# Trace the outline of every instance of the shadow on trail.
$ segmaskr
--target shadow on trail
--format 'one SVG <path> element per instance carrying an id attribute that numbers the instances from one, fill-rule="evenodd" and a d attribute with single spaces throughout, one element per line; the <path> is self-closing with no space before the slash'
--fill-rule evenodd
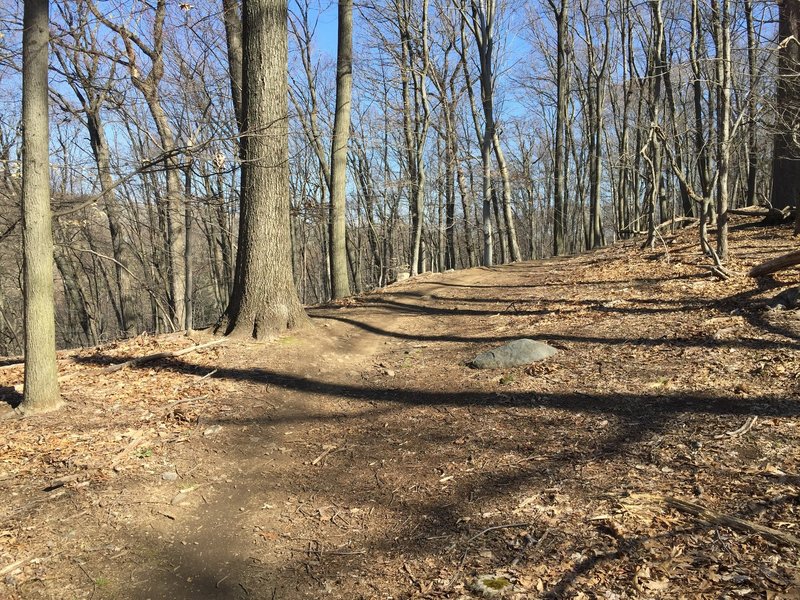
<path id="1" fill-rule="evenodd" d="M 451 297 L 432 295 L 407 294 L 408 296 L 428 300 L 451 303 L 452 307 L 440 307 L 403 302 L 382 298 L 365 297 L 359 300 L 358 307 L 372 307 L 380 309 L 396 310 L 401 314 L 417 314 L 459 316 L 459 315 L 488 316 L 505 313 L 521 316 L 539 316 L 579 312 L 583 310 L 605 313 L 647 315 L 651 314 L 676 313 L 700 309 L 708 306 L 708 301 L 642 301 L 622 298 L 618 299 L 632 305 L 640 304 L 657 306 L 619 306 L 608 305 L 610 299 L 586 299 L 580 300 L 558 299 L 523 299 L 473 298 Z M 458 306 L 458 303 L 500 305 L 484 309 L 465 308 Z M 534 302 L 540 304 L 547 302 L 557 306 L 554 308 L 543 308 L 529 309 L 524 307 Z M 308 312 L 314 318 L 313 309 Z"/>
<path id="2" fill-rule="evenodd" d="M 0 386 L 0 402 L 7 404 L 10 408 L 14 409 L 22 403 L 23 399 L 23 394 L 19 392 L 12 386 Z"/>
<path id="3" fill-rule="evenodd" d="M 747 306 L 749 310 L 742 310 L 738 313 L 752 326 L 762 331 L 783 337 L 794 341 L 782 343 L 782 346 L 796 349 L 800 348 L 800 342 L 795 331 L 777 325 L 767 318 L 769 314 L 764 306 L 760 306 L 754 301 L 754 297 L 766 291 L 778 289 L 787 285 L 777 281 L 771 276 L 759 278 L 758 287 L 729 296 L 722 301 L 725 305 L 738 306 Z"/>
<path id="4" fill-rule="evenodd" d="M 652 278 L 612 279 L 602 279 L 587 281 L 576 280 L 572 281 L 560 280 L 518 285 L 457 283 L 445 281 L 421 281 L 420 286 L 429 286 L 474 289 L 520 289 L 551 288 L 557 286 L 598 286 L 611 285 L 640 286 L 651 284 L 663 283 L 663 278 L 654 277 Z M 701 273 L 691 274 L 673 275 L 670 279 L 681 280 L 689 280 L 701 278 Z M 385 290 L 393 295 L 404 295 L 409 293 L 397 289 L 389 288 Z M 529 269 L 525 271 L 531 274 L 531 278 L 535 279 L 537 274 L 535 270 Z M 424 291 L 417 295 L 425 295 Z"/>
<path id="5" fill-rule="evenodd" d="M 287 600 L 320 597 L 331 583 L 347 579 L 351 573 L 365 572 L 368 581 L 374 557 L 401 555 L 420 564 L 458 565 L 462 553 L 467 559 L 457 568 L 464 577 L 473 569 L 481 547 L 490 549 L 499 564 L 508 564 L 519 551 L 510 551 L 503 536 L 491 532 L 472 544 L 467 542 L 485 526 L 499 525 L 510 516 L 501 514 L 480 526 L 467 518 L 497 502 L 564 486 L 569 490 L 582 486 L 582 468 L 608 468 L 606 481 L 590 493 L 618 493 L 626 475 L 614 461 L 625 456 L 623 464 L 651 464 L 649 439 L 681 430 L 687 419 L 697 415 L 799 417 L 800 405 L 781 397 L 763 396 L 751 399 L 681 394 L 498 393 L 483 390 L 449 391 L 390 386 L 332 382 L 262 367 L 236 368 L 219 366 L 214 377 L 232 381 L 264 385 L 320 399 L 334 397 L 364 402 L 364 409 L 344 415 L 306 413 L 237 415 L 233 413 L 207 421 L 229 426 L 229 443 L 252 455 L 245 460 L 262 461 L 263 449 L 243 442 L 250 425 L 272 426 L 328 422 L 345 428 L 349 453 L 332 454 L 321 471 L 300 474 L 282 493 L 313 498 L 314 506 L 373 507 L 391 516 L 392 531 L 357 529 L 347 535 L 356 556 L 322 555 L 304 551 L 300 542 L 274 566 L 262 565 L 245 556 L 222 556 L 189 546 L 176 546 L 141 535 L 143 547 L 151 547 L 165 566 L 130 588 L 130 598 L 282 598 Z M 547 597 L 567 597 L 576 586 L 576 582 L 611 560 L 629 565 L 648 552 L 644 547 L 648 538 L 631 537 L 617 540 L 614 547 L 597 554 L 591 552 L 603 541 L 592 524 L 580 540 L 571 533 L 559 533 L 558 545 L 547 554 L 553 560 L 579 552 L 589 557 L 563 570 L 544 592 Z M 199 368 L 177 357 L 156 362 L 157 367 L 194 375 Z M 293 518 L 320 528 L 316 538 L 329 545 L 333 539 L 316 517 L 295 513 Z M 261 471 L 240 483 L 257 493 L 270 481 Z M 100 354 L 79 358 L 79 362 L 103 365 L 126 358 Z M 458 470 L 466 458 L 457 440 L 466 435 L 471 452 L 467 460 L 479 461 L 467 470 Z M 442 408 L 417 423 L 405 408 Z M 455 478 L 443 492 L 437 469 L 455 468 Z M 412 473 L 415 488 L 400 487 L 393 481 L 396 472 Z M 379 580 L 351 597 L 374 597 L 381 592 Z M 547 531 L 531 517 L 531 536 L 541 540 Z M 571 415 L 588 415 L 583 427 L 575 427 Z M 605 418 L 611 422 L 602 430 L 593 429 L 591 424 Z M 405 455 L 400 448 L 406 439 L 414 449 L 413 455 Z M 387 458 L 387 466 L 368 467 L 377 458 Z M 673 529 L 664 536 L 679 538 L 686 531 Z M 236 529 L 238 514 L 231 514 L 230 529 Z M 672 340 L 643 340 L 648 343 L 676 343 Z M 155 363 L 130 367 L 149 370 Z M 413 592 L 416 586 L 409 580 L 406 591 Z M 525 561 L 548 559 L 526 555 Z M 560 409 L 554 415 L 540 409 Z M 680 468 L 672 465 L 680 482 Z M 614 343 L 598 337 L 596 343 Z M 257 552 L 270 552 L 263 544 Z M 707 426 L 695 419 L 695 427 Z"/>
<path id="6" fill-rule="evenodd" d="M 800 349 L 800 342 L 790 341 L 773 341 L 754 338 L 722 339 L 715 339 L 711 336 L 673 338 L 675 337 L 651 338 L 633 337 L 629 338 L 552 334 L 536 332 L 535 336 L 539 341 L 616 345 L 628 345 L 652 347 L 668 346 L 714 348 L 724 347 L 762 350 L 769 349 Z M 524 331 L 509 335 L 466 336 L 427 334 L 414 334 L 380 328 L 367 322 L 349 318 L 322 314 L 310 314 L 312 319 L 335 320 L 381 336 L 399 339 L 426 342 L 487 343 L 505 343 L 525 336 Z M 447 313 L 453 315 L 452 310 Z M 491 314 L 497 314 L 497 310 Z"/>
<path id="7" fill-rule="evenodd" d="M 351 452 L 332 455 L 324 466 L 326 480 L 338 482 L 333 490 L 313 480 L 298 479 L 291 489 L 316 499 L 316 503 L 355 507 L 374 506 L 391 513 L 399 524 L 390 536 L 365 531 L 348 535 L 357 556 L 324 556 L 299 548 L 283 561 L 278 571 L 268 571 L 242 557 L 224 562 L 188 546 L 177 558 L 174 547 L 165 545 L 158 551 L 164 561 L 175 566 L 156 573 L 133 597 L 150 598 L 157 591 L 175 598 L 229 598 L 254 597 L 307 598 L 322 593 L 327 582 L 339 580 L 347 574 L 370 568 L 371 556 L 400 555 L 415 560 L 457 565 L 462 552 L 467 561 L 459 569 L 468 574 L 481 548 L 489 548 L 501 565 L 513 556 L 501 535 L 489 533 L 475 543 L 467 543 L 482 527 L 464 519 L 500 498 L 567 486 L 580 486 L 582 469 L 610 463 L 624 454 L 632 464 L 650 464 L 648 439 L 682 429 L 685 418 L 695 415 L 800 417 L 800 404 L 766 396 L 751 399 L 674 395 L 495 394 L 489 391 L 450 392 L 399 387 L 380 388 L 312 379 L 263 368 L 221 368 L 217 369 L 216 378 L 267 385 L 315 396 L 332 396 L 369 402 L 373 407 L 348 416 L 297 414 L 287 419 L 277 416 L 225 416 L 213 422 L 237 426 L 257 424 L 273 425 L 325 420 L 339 424 L 348 419 L 347 445 Z M 571 591 L 576 581 L 607 561 L 632 561 L 648 552 L 643 545 L 650 537 L 619 538 L 610 550 L 592 555 L 598 543 L 597 524 L 589 527 L 583 540 L 559 533 L 559 552 L 567 555 L 584 552 L 589 556 L 566 570 L 545 591 L 546 597 L 561 598 Z M 456 474 L 450 488 L 443 493 L 435 467 L 459 464 L 465 459 L 457 440 L 466 434 L 478 461 L 485 455 L 490 462 Z M 562 437 L 571 420 L 562 414 L 542 414 L 541 407 L 614 419 L 599 433 L 589 425 Z M 385 428 L 378 421 L 409 407 L 436 407 L 447 409 L 417 424 L 408 413 Z M 393 470 L 417 473 L 415 488 L 398 488 L 392 481 Z M 175 358 L 160 361 L 159 366 L 180 372 L 195 372 L 196 367 Z M 367 466 L 377 457 L 391 457 L 390 466 L 375 467 L 374 482 Z M 405 458 L 398 450 L 398 440 L 409 440 L 416 452 Z M 530 535 L 541 540 L 547 531 L 532 518 Z M 675 539 L 696 529 L 674 529 L 663 535 Z M 594 490 L 595 494 L 617 489 L 619 481 L 611 477 L 605 489 Z M 364 590 L 363 598 L 380 591 L 380 581 L 373 590 Z M 252 448 L 254 461 L 259 459 L 260 449 Z M 493 427 L 485 431 L 486 419 L 493 419 Z M 284 587 L 287 581 L 299 584 L 295 589 Z M 317 537 L 330 543 L 323 529 Z"/>
<path id="8" fill-rule="evenodd" d="M 399 387 L 375 387 L 327 382 L 262 368 L 240 368 L 218 367 L 215 373 L 216 378 L 271 385 L 287 390 L 315 395 L 334 396 L 369 401 L 378 401 L 404 405 L 461 407 L 495 405 L 505 407 L 531 408 L 541 406 L 578 412 L 627 415 L 639 412 L 643 415 L 682 413 L 723 415 L 742 415 L 800 417 L 800 402 L 787 402 L 784 397 L 763 396 L 746 399 L 725 397 L 675 395 L 615 394 L 604 395 L 527 393 L 523 394 L 500 394 L 484 391 L 449 392 Z M 177 372 L 195 374 L 199 368 L 178 358 L 167 358 L 159 361 L 160 366 Z M 120 361 L 126 359 L 99 354 L 78 359 L 80 363 L 108 364 L 111 360 Z M 154 362 L 130 368 L 150 370 Z"/>
<path id="9" fill-rule="evenodd" d="M 245 454 L 244 463 L 263 461 L 263 448 L 246 440 L 252 429 L 306 424 L 322 431 L 328 423 L 347 439 L 341 452 L 330 455 L 319 469 L 306 469 L 322 440 L 309 439 L 294 480 L 284 483 L 282 494 L 309 499 L 310 506 L 370 507 L 378 511 L 376 528 L 355 528 L 345 534 L 312 515 L 293 513 L 295 519 L 325 545 L 345 536 L 355 551 L 351 557 L 305 551 L 301 542 L 270 566 L 252 562 L 252 556 L 223 557 L 189 546 L 182 549 L 149 538 L 167 568 L 152 573 L 149 581 L 137 584 L 135 598 L 316 598 L 332 593 L 326 588 L 364 572 L 366 582 L 356 595 L 348 587 L 332 597 L 374 598 L 385 590 L 369 576 L 381 571 L 371 563 L 381 556 L 401 557 L 417 570 L 427 563 L 453 567 L 464 576 L 475 568 L 479 550 L 489 548 L 497 565 L 509 564 L 514 555 L 501 534 L 489 532 L 473 543 L 472 538 L 486 526 L 499 525 L 511 516 L 502 512 L 486 521 L 470 520 L 488 507 L 518 501 L 521 494 L 539 496 L 549 489 L 564 489 L 569 495 L 587 485 L 590 499 L 627 490 L 626 470 L 630 465 L 663 466 L 652 454 L 651 440 L 672 434 L 685 443 L 697 436 L 707 440 L 727 426 L 726 417 L 800 417 L 800 403 L 769 395 L 746 399 L 731 396 L 643 393 L 500 393 L 490 390 L 455 391 L 410 387 L 383 379 L 374 384 L 332 381 L 264 368 L 218 367 L 214 377 L 311 397 L 311 410 L 250 411 L 245 415 L 228 413 L 205 422 L 225 425 L 229 443 Z M 579 538 L 574 531 L 558 532 L 558 546 L 539 556 L 526 555 L 524 561 L 551 561 L 559 574 L 544 590 L 545 597 L 561 598 L 573 593 L 578 581 L 611 560 L 626 568 L 651 551 L 645 543 L 657 537 L 620 537 L 603 550 L 597 524 L 590 524 Z M 539 340 L 590 345 L 689 346 L 706 348 L 797 349 L 800 343 L 754 339 L 715 340 L 709 336 L 670 338 L 536 334 Z M 414 299 L 493 303 L 514 307 L 513 299 L 449 298 L 399 291 L 359 304 L 366 309 L 415 316 L 495 315 L 503 310 L 459 310 L 410 304 Z M 313 319 L 336 320 L 383 337 L 428 342 L 494 343 L 517 339 L 521 334 L 476 336 L 441 334 L 414 334 L 378 327 L 371 320 L 334 315 L 329 306 L 308 310 Z M 604 307 L 594 300 L 571 301 L 572 305 L 623 313 L 678 312 L 709 306 L 697 300 L 643 300 L 635 307 Z M 332 397 L 362 403 L 349 412 L 333 414 L 314 408 Z M 160 368 L 191 374 L 208 371 L 175 357 L 155 363 Z M 238 483 L 256 495 L 271 483 L 268 474 L 261 471 Z M 690 489 L 692 470 L 669 462 L 676 488 Z M 674 527 L 659 537 L 676 540 L 706 526 Z M 127 359 L 100 354 L 79 358 L 80 362 L 105 365 Z M 735 308 L 752 301 L 746 293 L 723 300 L 725 306 Z M 531 535 L 541 541 L 549 530 L 531 517 Z M 602 479 L 586 485 L 583 470 L 601 469 Z M 505 287 L 429 282 L 433 286 L 492 288 Z M 405 593 L 421 592 L 410 570 Z M 568 567 L 563 565 L 575 552 L 588 557 Z M 440 478 L 451 471 L 456 476 L 443 487 Z M 232 511 L 230 529 L 235 530 L 240 515 Z M 745 315 L 754 325 L 764 328 L 757 315 Z M 531 310 L 517 314 L 541 315 L 555 312 Z M 430 582 L 436 574 L 416 572 Z M 268 545 L 257 549 L 263 555 L 271 551 Z M 602 429 L 594 428 L 599 421 L 609 421 Z M 152 369 L 154 363 L 131 368 Z M 516 299 L 517 307 L 532 301 Z M 702 418 L 711 415 L 722 418 L 712 421 Z M 285 535 L 294 531 L 287 522 Z"/>

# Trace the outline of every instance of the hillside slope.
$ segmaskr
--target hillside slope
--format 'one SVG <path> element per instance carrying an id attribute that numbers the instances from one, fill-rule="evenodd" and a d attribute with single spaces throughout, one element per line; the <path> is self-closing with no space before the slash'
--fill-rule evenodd
<path id="1" fill-rule="evenodd" d="M 800 525 L 800 318 L 797 311 L 767 311 L 762 304 L 786 286 L 800 283 L 797 269 L 755 283 L 743 274 L 749 266 L 796 247 L 788 229 L 764 229 L 743 223 L 731 233 L 734 277 L 725 283 L 712 278 L 689 230 L 653 252 L 640 252 L 632 242 L 574 257 L 424 276 L 338 305 L 309 309 L 315 327 L 265 345 L 228 343 L 112 372 L 103 367 L 126 358 L 208 342 L 207 336 L 147 338 L 62 355 L 67 409 L 55 414 L 0 422 L 0 598 L 476 598 L 476 576 L 490 575 L 515 598 L 564 597 L 797 597 Z M 543 363 L 501 371 L 471 370 L 466 364 L 479 352 L 523 336 L 547 342 L 561 351 Z M 11 401 L 21 377 L 20 367 L 0 368 L 0 388 Z"/>

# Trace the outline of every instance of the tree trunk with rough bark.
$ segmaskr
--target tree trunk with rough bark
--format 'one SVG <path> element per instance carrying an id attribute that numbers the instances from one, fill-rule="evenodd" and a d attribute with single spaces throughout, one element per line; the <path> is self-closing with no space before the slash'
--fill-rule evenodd
<path id="1" fill-rule="evenodd" d="M 240 226 L 235 278 L 229 305 L 216 330 L 232 336 L 265 339 L 306 324 L 307 320 L 293 281 L 290 232 L 288 151 L 287 0 L 245 0 L 243 14 L 243 122 L 245 129 L 242 146 L 243 164 L 242 168 Z"/>
<path id="2" fill-rule="evenodd" d="M 557 29 L 557 50 L 556 77 L 557 97 L 554 150 L 553 226 L 553 254 L 558 255 L 564 252 L 566 248 L 566 241 L 565 237 L 567 220 L 565 196 L 565 131 L 567 119 L 568 89 L 567 64 L 567 38 L 569 30 L 568 20 L 569 0 L 561 0 L 558 8 L 553 0 L 549 1 L 555 16 Z"/>
<path id="3" fill-rule="evenodd" d="M 795 134 L 800 124 L 800 4 L 795 0 L 783 0 L 779 3 L 779 47 L 776 109 L 777 113 L 776 130 L 774 141 L 771 206 L 778 209 L 797 205 L 800 194 L 800 141 Z"/>
<path id="4" fill-rule="evenodd" d="M 48 91 L 49 37 L 49 0 L 26 0 L 24 4 L 23 39 L 23 96 L 22 100 L 23 126 L 22 191 L 24 310 L 25 347 L 24 398 L 18 410 L 24 414 L 41 413 L 57 409 L 61 406 L 56 358 L 53 277 L 54 251 L 50 202 Z"/>
<path id="5" fill-rule="evenodd" d="M 340 0 L 338 10 L 338 38 L 337 57 L 336 102 L 330 164 L 331 168 L 329 228 L 330 246 L 331 292 L 332 298 L 337 299 L 349 296 L 351 292 L 348 278 L 346 240 L 346 189 L 348 144 L 350 132 L 352 85 L 352 18 L 353 4 L 352 0 Z"/>

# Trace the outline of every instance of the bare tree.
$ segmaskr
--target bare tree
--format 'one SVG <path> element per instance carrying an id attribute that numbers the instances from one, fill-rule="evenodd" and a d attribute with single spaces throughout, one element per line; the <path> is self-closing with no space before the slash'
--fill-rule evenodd
<path id="1" fill-rule="evenodd" d="M 557 94 L 556 119 L 554 135 L 554 178 L 553 201 L 553 255 L 560 255 L 565 249 L 566 212 L 565 189 L 566 182 L 565 173 L 565 145 L 568 97 L 568 80 L 567 71 L 569 19 L 569 0 L 561 0 L 558 4 L 553 0 L 547 0 L 555 18 L 557 34 L 556 82 Z"/>
<path id="2" fill-rule="evenodd" d="M 346 224 L 345 220 L 346 202 L 346 185 L 348 142 L 350 134 L 350 120 L 352 92 L 352 17 L 353 5 L 352 0 L 340 0 L 338 7 L 338 35 L 336 89 L 336 104 L 331 152 L 331 167 L 329 229 L 330 264 L 332 297 L 336 299 L 350 296 L 350 291 L 346 255 Z"/>
<path id="3" fill-rule="evenodd" d="M 244 135 L 242 146 L 241 212 L 238 249 L 234 284 L 229 305 L 216 329 L 229 335 L 262 339 L 305 324 L 307 319 L 298 298 L 292 275 L 289 211 L 287 37 L 287 0 L 245 0 L 243 7 L 243 114 Z"/>
<path id="4" fill-rule="evenodd" d="M 777 91 L 776 106 L 777 110 L 776 129 L 774 143 L 771 204 L 774 208 L 779 209 L 797 205 L 800 197 L 800 131 L 800 5 L 795 0 L 780 0 L 778 4 L 779 8 L 779 39 Z M 800 230 L 800 217 L 798 217 L 796 229 Z"/>
<path id="5" fill-rule="evenodd" d="M 728 0 L 711 0 L 712 15 L 716 53 L 717 130 L 717 212 L 718 216 L 717 227 L 717 255 L 721 261 L 728 258 L 728 221 L 731 127 L 731 49 Z"/>
<path id="6" fill-rule="evenodd" d="M 23 95 L 22 102 L 23 122 L 22 212 L 23 216 L 25 343 L 24 399 L 18 410 L 24 414 L 40 413 L 56 409 L 61 405 L 56 361 L 55 316 L 53 289 L 53 243 L 50 200 L 48 91 L 49 37 L 49 0 L 26 0 L 24 6 L 23 35 Z"/>
<path id="7" fill-rule="evenodd" d="M 162 102 L 160 87 L 164 73 L 164 30 L 167 7 L 167 0 L 157 0 L 152 18 L 151 41 L 147 40 L 123 24 L 112 21 L 99 9 L 94 1 L 90 1 L 90 9 L 96 18 L 120 37 L 125 49 L 130 82 L 143 96 L 156 128 L 163 156 L 166 181 L 166 225 L 167 229 L 170 302 L 173 323 L 180 328 L 185 327 L 185 248 L 186 240 L 184 204 L 180 179 L 180 167 L 176 137 Z M 149 62 L 149 67 L 146 71 L 141 59 L 142 54 Z"/>

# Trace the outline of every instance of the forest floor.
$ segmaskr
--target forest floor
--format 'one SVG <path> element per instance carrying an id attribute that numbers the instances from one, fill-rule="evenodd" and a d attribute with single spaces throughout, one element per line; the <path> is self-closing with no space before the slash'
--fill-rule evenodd
<path id="1" fill-rule="evenodd" d="M 505 590 L 508 598 L 800 598 L 800 311 L 767 311 L 765 301 L 800 280 L 797 268 L 757 281 L 745 276 L 749 266 L 798 247 L 788 228 L 761 228 L 742 219 L 731 233 L 733 278 L 723 283 L 712 277 L 691 230 L 648 252 L 631 242 L 572 257 L 423 276 L 342 303 L 308 309 L 314 326 L 266 344 L 227 343 L 109 373 L 105 366 L 133 357 L 210 341 L 204 334 L 150 337 L 60 354 L 66 408 L 53 414 L 0 422 L 0 598 L 248 599 L 477 598 L 477 577 Z M 470 369 L 467 364 L 478 353 L 522 336 L 544 341 L 561 350 L 555 357 L 530 366 L 498 371 Z M 0 388 L 11 403 L 21 378 L 20 366 L 0 367 Z"/>

